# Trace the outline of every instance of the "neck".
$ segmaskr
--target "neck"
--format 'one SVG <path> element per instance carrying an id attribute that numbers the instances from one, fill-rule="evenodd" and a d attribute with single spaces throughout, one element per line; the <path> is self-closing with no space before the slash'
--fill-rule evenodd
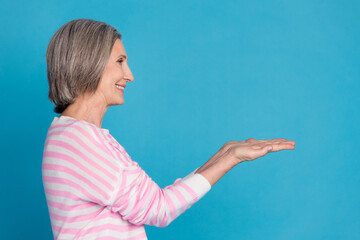
<path id="1" fill-rule="evenodd" d="M 101 128 L 103 118 L 108 108 L 108 107 L 103 104 L 104 101 L 99 101 L 102 99 L 96 97 L 95 95 L 91 96 L 84 96 L 86 95 L 79 97 L 62 112 L 60 116 L 67 116 L 80 120 L 84 120 L 93 124 L 94 124 L 100 128 Z"/>

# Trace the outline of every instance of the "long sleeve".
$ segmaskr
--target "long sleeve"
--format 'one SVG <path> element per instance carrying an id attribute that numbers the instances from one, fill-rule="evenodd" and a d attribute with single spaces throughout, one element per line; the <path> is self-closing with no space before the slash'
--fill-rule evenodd
<path id="1" fill-rule="evenodd" d="M 127 220 L 133 224 L 140 225 L 144 224 L 149 225 L 154 225 L 160 227 L 164 227 L 168 225 L 181 214 L 207 193 L 211 189 L 211 185 L 201 174 L 193 174 L 197 169 L 185 177 L 176 179 L 174 183 L 162 189 L 137 165 L 123 169 L 119 175 L 120 176 L 112 200 L 112 204 L 110 208 L 111 212 L 117 212 L 122 215 L 123 219 Z"/>
<path id="2" fill-rule="evenodd" d="M 53 233 L 55 239 L 104 239 L 108 237 L 115 239 L 147 239 L 144 224 L 165 227 L 177 217 L 207 193 L 211 188 L 210 183 L 201 174 L 195 174 L 195 170 L 183 178 L 176 179 L 174 183 L 162 189 L 143 171 L 137 162 L 133 161 L 125 150 L 109 133 L 107 129 L 100 129 L 93 125 L 81 120 L 75 120 L 68 117 L 55 117 L 48 131 L 44 147 L 42 166 L 42 177 Z"/>

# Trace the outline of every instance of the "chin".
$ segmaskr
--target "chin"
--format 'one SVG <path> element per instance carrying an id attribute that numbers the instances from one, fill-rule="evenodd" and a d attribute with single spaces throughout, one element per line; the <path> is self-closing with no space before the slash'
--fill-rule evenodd
<path id="1" fill-rule="evenodd" d="M 119 100 L 111 102 L 112 103 L 108 105 L 111 106 L 123 105 L 125 101 L 123 100 Z"/>
<path id="2" fill-rule="evenodd" d="M 119 102 L 118 101 L 116 105 L 123 105 L 125 101 L 123 100 Z"/>

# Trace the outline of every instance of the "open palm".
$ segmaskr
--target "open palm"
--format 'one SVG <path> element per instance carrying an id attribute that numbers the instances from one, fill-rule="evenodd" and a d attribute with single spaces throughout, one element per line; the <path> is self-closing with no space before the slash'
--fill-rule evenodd
<path id="1" fill-rule="evenodd" d="M 234 141 L 230 142 L 229 146 L 228 151 L 234 158 L 237 164 L 244 161 L 250 161 L 260 157 L 265 156 L 269 152 L 274 152 L 282 150 L 291 150 L 295 149 L 295 141 L 289 141 L 284 138 L 275 139 L 261 140 L 255 140 L 254 138 L 250 138 L 245 141 Z"/>

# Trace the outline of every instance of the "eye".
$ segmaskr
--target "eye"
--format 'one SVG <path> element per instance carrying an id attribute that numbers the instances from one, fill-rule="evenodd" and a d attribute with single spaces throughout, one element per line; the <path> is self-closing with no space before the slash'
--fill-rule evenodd
<path id="1" fill-rule="evenodd" d="M 122 63 L 123 61 L 123 59 L 121 59 L 116 62 Z"/>

